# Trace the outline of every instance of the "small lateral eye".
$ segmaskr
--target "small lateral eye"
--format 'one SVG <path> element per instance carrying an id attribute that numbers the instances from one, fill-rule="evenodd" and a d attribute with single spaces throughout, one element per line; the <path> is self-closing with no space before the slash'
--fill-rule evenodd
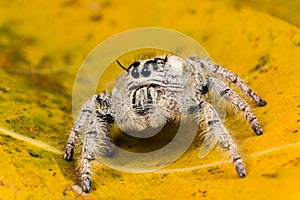
<path id="1" fill-rule="evenodd" d="M 159 64 L 164 64 L 164 61 L 161 59 L 156 59 L 156 63 Z"/>
<path id="2" fill-rule="evenodd" d="M 167 61 L 167 55 L 164 59 L 160 58 L 155 58 L 156 63 L 159 64 L 165 64 Z"/>
<path id="3" fill-rule="evenodd" d="M 142 70 L 141 74 L 145 77 L 149 77 L 151 73 L 150 69 L 149 69 L 148 65 L 145 65 L 142 69 Z"/>
<path id="4" fill-rule="evenodd" d="M 139 72 L 137 67 L 134 67 L 131 72 L 131 76 L 134 78 L 138 78 L 139 76 Z"/>
<path id="5" fill-rule="evenodd" d="M 154 64 L 152 65 L 154 70 L 157 70 L 158 69 L 158 65 L 156 64 Z"/>

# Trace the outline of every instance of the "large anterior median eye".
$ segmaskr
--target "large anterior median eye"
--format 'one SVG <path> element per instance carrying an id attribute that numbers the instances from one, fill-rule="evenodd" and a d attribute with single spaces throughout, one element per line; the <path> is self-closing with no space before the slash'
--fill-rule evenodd
<path id="1" fill-rule="evenodd" d="M 144 65 L 144 68 L 143 66 L 141 74 L 145 77 L 149 77 L 151 73 L 150 69 L 149 69 L 148 65 Z"/>
<path id="2" fill-rule="evenodd" d="M 137 67 L 134 67 L 131 72 L 131 76 L 134 78 L 138 78 L 139 76 L 139 72 Z"/>

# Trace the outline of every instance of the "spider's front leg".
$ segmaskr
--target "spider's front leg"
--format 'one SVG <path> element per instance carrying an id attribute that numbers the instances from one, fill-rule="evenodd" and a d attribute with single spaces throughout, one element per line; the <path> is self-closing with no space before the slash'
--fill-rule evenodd
<path id="1" fill-rule="evenodd" d="M 91 118 L 95 110 L 94 105 L 94 97 L 92 97 L 84 104 L 74 124 L 71 132 L 68 139 L 64 156 L 64 159 L 68 161 L 71 161 L 73 157 L 74 152 L 75 144 L 78 139 L 78 136 L 82 136 L 87 130 L 88 126 L 87 122 L 90 121 Z"/>
<path id="2" fill-rule="evenodd" d="M 109 124 L 113 123 L 114 119 L 113 114 L 111 110 L 109 98 L 103 94 L 98 94 L 90 98 L 84 105 L 79 116 L 78 117 L 71 132 L 66 149 L 66 153 L 64 157 L 66 160 L 70 160 L 73 155 L 75 144 L 74 144 L 79 134 L 83 134 L 83 146 L 80 171 L 82 187 L 84 192 L 89 192 L 91 188 L 91 171 L 90 162 L 94 160 L 98 156 L 109 156 L 113 154 L 113 147 L 109 133 Z"/>
<path id="3" fill-rule="evenodd" d="M 198 116 L 199 124 L 203 122 L 207 129 L 207 130 L 204 134 L 204 142 L 205 148 L 211 148 L 214 146 L 215 142 L 219 142 L 219 143 L 221 147 L 229 152 L 231 159 L 235 167 L 238 176 L 242 178 L 246 176 L 246 169 L 241 156 L 234 142 L 229 133 L 221 121 L 219 116 L 217 112 L 212 105 L 205 101 L 201 101 L 199 105 L 199 111 Z M 200 155 L 202 150 L 201 148 Z"/>

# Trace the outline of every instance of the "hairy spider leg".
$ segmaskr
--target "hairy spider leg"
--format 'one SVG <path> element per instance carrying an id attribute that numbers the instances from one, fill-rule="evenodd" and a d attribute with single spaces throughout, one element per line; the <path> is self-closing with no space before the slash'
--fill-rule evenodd
<path id="1" fill-rule="evenodd" d="M 110 105 L 109 100 L 107 96 L 103 94 L 98 94 L 90 98 L 84 105 L 81 110 L 81 112 L 76 121 L 70 135 L 66 149 L 66 153 L 64 157 L 67 160 L 71 160 L 74 150 L 76 140 L 79 135 L 83 138 L 83 145 L 81 163 L 80 171 L 81 177 L 81 182 L 84 192 L 89 192 L 91 189 L 92 180 L 91 182 L 91 169 L 90 162 L 94 160 L 98 155 L 103 156 L 111 156 L 113 153 L 113 147 L 109 133 L 109 124 L 113 122 L 113 115 L 110 109 Z"/>
<path id="2" fill-rule="evenodd" d="M 201 101 L 199 105 L 200 110 L 199 111 L 198 115 L 199 123 L 204 123 L 204 124 L 207 128 L 207 130 L 204 135 L 205 139 L 209 138 L 210 141 L 206 141 L 206 145 L 209 145 L 209 143 L 214 144 L 214 140 L 218 141 L 223 150 L 227 150 L 235 167 L 237 174 L 242 178 L 246 176 L 246 169 L 241 156 L 236 145 L 235 146 L 234 142 L 229 133 L 225 127 L 222 123 L 220 118 L 217 112 L 212 105 L 205 101 Z"/>
<path id="3" fill-rule="evenodd" d="M 230 82 L 230 83 L 234 83 L 237 87 L 241 89 L 242 92 L 255 101 L 257 105 L 261 106 L 265 106 L 267 103 L 266 101 L 262 99 L 259 95 L 246 85 L 244 81 L 236 74 L 228 70 L 213 62 L 208 61 L 197 57 L 190 57 L 186 60 L 192 64 L 196 66 L 200 67 L 205 70 L 205 71 L 209 76 L 218 77 L 226 80 Z"/>
<path id="4" fill-rule="evenodd" d="M 244 101 L 241 97 L 232 90 L 222 81 L 218 79 L 214 78 L 208 78 L 209 85 L 211 89 L 215 90 L 221 97 L 225 99 L 237 110 L 243 112 L 244 115 L 254 131 L 257 135 L 262 135 L 263 131 L 259 122 L 248 103 Z"/>

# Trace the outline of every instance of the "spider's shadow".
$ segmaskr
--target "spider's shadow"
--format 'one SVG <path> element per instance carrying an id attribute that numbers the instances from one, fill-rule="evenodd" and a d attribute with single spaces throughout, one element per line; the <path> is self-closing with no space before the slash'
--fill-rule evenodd
<path id="1" fill-rule="evenodd" d="M 127 151 L 138 153 L 145 153 L 154 151 L 159 149 L 163 147 L 172 141 L 176 134 L 178 130 L 179 126 L 176 122 L 170 122 L 163 127 L 158 131 L 154 129 L 149 128 L 143 131 L 135 132 L 133 137 L 133 135 L 132 134 L 128 134 L 122 131 L 117 127 L 113 127 L 111 134 L 113 141 L 114 144 L 118 147 Z M 152 132 L 154 132 L 157 131 L 157 133 L 149 137 L 144 137 L 145 133 Z M 142 137 L 138 137 L 138 134 L 142 135 L 140 136 Z"/>

